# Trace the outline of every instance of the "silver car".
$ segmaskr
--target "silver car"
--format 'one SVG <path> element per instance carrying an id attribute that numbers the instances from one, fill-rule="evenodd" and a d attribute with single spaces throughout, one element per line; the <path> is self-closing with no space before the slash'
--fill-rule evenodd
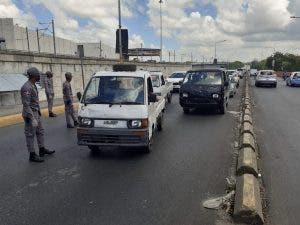
<path id="1" fill-rule="evenodd" d="M 256 87 L 265 86 L 277 87 L 277 76 L 273 70 L 262 70 L 260 71 L 259 71 L 255 81 L 255 85 Z"/>

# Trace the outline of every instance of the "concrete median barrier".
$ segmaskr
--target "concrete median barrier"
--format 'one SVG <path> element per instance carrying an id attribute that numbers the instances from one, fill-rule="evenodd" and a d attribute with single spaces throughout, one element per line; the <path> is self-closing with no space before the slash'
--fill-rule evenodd
<path id="1" fill-rule="evenodd" d="M 258 170 L 256 149 L 256 145 L 254 137 L 254 132 L 252 116 L 252 109 L 251 98 L 249 92 L 248 78 L 245 86 L 245 95 L 243 101 L 243 118 L 241 126 L 241 138 L 240 142 L 241 148 L 238 155 L 237 166 L 236 171 L 237 179 L 235 199 L 234 212 L 233 216 L 237 223 L 241 223 L 262 225 L 264 221 L 262 209 L 262 203 L 260 191 L 260 185 L 257 179 L 258 177 Z"/>
<path id="2" fill-rule="evenodd" d="M 244 113 L 244 115 L 248 115 L 251 116 L 252 115 L 251 111 L 247 108 L 245 108 Z"/>
<path id="3" fill-rule="evenodd" d="M 243 148 L 249 147 L 253 149 L 255 152 L 256 148 L 255 141 L 253 135 L 250 133 L 243 133 L 242 136 L 242 142 L 241 144 Z"/>
<path id="4" fill-rule="evenodd" d="M 251 111 L 252 113 L 252 106 L 249 104 L 248 104 L 244 106 L 245 111 L 247 109 Z"/>
<path id="5" fill-rule="evenodd" d="M 257 159 L 256 154 L 252 148 L 246 147 L 247 148 L 242 148 L 239 153 L 237 169 L 237 175 L 240 176 L 244 174 L 251 174 L 255 176 L 255 177 L 259 177 L 258 176 Z"/>
<path id="6" fill-rule="evenodd" d="M 235 199 L 234 213 L 233 215 L 235 220 L 242 223 L 262 225 L 264 222 L 262 210 L 262 206 L 260 192 L 259 183 L 255 176 L 251 174 L 245 174 L 237 178 L 237 185 Z"/>
<path id="7" fill-rule="evenodd" d="M 241 125 L 243 126 L 242 129 L 242 134 L 246 133 L 250 133 L 250 134 L 254 135 L 254 130 L 252 124 L 246 121 L 247 122 L 245 122 Z"/>
<path id="8" fill-rule="evenodd" d="M 249 115 L 244 115 L 243 120 L 244 122 L 248 122 L 252 124 L 253 124 L 252 117 Z"/>
<path id="9" fill-rule="evenodd" d="M 251 100 L 247 99 L 246 98 L 244 102 L 245 104 L 246 105 L 251 105 Z"/>

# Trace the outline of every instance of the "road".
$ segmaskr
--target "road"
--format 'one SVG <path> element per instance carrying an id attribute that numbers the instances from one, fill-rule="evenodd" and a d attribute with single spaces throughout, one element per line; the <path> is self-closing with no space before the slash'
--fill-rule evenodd
<path id="1" fill-rule="evenodd" d="M 255 106 L 254 110 L 255 114 L 255 127 L 262 160 L 262 169 L 264 184 L 266 188 L 266 194 L 269 206 L 268 215 L 270 224 L 275 225 L 298 225 L 300 220 L 300 196 L 299 192 L 300 182 L 300 178 L 299 174 L 300 168 L 300 118 L 299 114 L 300 110 L 300 103 L 299 99 L 300 93 L 300 88 L 294 88 L 286 87 L 284 83 L 280 82 L 277 88 L 253 88 Z"/>
<path id="2" fill-rule="evenodd" d="M 210 113 L 196 112 L 189 115 L 184 115 L 178 103 L 178 96 L 173 96 L 173 102 L 168 108 L 163 132 L 155 137 L 153 151 L 149 154 L 143 154 L 125 151 L 118 149 L 105 149 L 97 155 L 91 155 L 86 147 L 77 147 L 75 130 L 66 130 L 64 116 L 60 115 L 57 119 L 43 118 L 46 135 L 47 146 L 57 151 L 55 155 L 47 157 L 46 162 L 42 164 L 34 164 L 28 162 L 23 131 L 23 124 L 15 125 L 0 129 L 0 181 L 0 225 L 17 225 L 21 224 L 32 225 L 82 225 L 86 224 L 121 225 L 197 225 L 214 225 L 217 215 L 216 211 L 205 210 L 202 206 L 202 201 L 208 198 L 225 194 L 225 178 L 228 177 L 232 161 L 233 147 L 238 120 L 236 114 L 232 112 L 225 115 Z M 239 95 L 232 100 L 229 110 L 237 112 L 240 99 Z"/>

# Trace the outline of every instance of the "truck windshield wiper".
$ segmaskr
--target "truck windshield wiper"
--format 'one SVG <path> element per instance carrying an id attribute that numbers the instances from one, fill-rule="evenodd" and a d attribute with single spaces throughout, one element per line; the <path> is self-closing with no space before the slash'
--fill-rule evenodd
<path id="1" fill-rule="evenodd" d="M 109 107 L 110 105 L 110 107 L 114 105 L 120 105 L 120 107 L 123 105 L 142 105 L 142 103 L 136 102 L 126 101 L 128 102 L 120 102 L 110 103 Z"/>

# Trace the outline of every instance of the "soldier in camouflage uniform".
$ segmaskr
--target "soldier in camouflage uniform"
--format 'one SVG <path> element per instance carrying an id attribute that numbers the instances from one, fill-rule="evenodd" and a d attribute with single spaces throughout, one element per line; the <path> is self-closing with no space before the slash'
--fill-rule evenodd
<path id="1" fill-rule="evenodd" d="M 63 84 L 63 96 L 65 107 L 65 114 L 66 118 L 67 128 L 73 128 L 78 125 L 78 121 L 75 115 L 75 113 L 73 105 L 73 97 L 71 85 L 72 75 L 69 71 L 65 75 L 66 80 Z M 74 127 L 71 121 L 72 119 L 74 123 Z"/>
<path id="2" fill-rule="evenodd" d="M 57 115 L 53 113 L 52 108 L 53 108 L 54 92 L 53 81 L 52 76 L 53 78 L 53 73 L 49 71 L 47 71 L 46 74 L 45 87 L 45 91 L 47 99 L 48 105 L 49 118 L 50 117 L 56 117 Z"/>
<path id="3" fill-rule="evenodd" d="M 34 67 L 27 70 L 27 72 L 29 79 L 21 88 L 21 94 L 23 109 L 22 115 L 25 123 L 25 134 L 27 146 L 30 155 L 29 157 L 29 161 L 36 162 L 43 162 L 44 160 L 42 157 L 46 154 L 52 154 L 56 151 L 50 151 L 44 147 L 44 130 L 41 121 L 41 113 L 39 103 L 38 91 L 35 83 L 40 80 L 40 72 Z M 36 135 L 39 149 L 39 156 L 35 153 L 34 144 L 34 138 Z"/>

